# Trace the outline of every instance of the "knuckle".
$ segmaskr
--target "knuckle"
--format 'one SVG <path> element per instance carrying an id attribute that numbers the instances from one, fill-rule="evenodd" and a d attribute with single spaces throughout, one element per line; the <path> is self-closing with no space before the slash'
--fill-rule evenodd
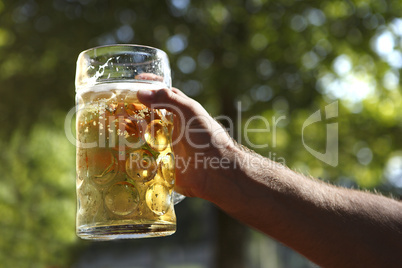
<path id="1" fill-rule="evenodd" d="M 172 98 L 172 94 L 171 90 L 170 90 L 166 88 L 163 88 L 161 89 L 157 92 L 156 97 L 158 101 L 164 101 L 168 100 Z"/>

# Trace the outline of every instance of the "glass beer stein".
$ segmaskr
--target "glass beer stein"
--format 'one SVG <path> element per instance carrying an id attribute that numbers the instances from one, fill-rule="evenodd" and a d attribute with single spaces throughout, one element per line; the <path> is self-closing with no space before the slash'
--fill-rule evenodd
<path id="1" fill-rule="evenodd" d="M 82 238 L 103 240 L 163 236 L 173 234 L 176 229 L 176 218 L 174 210 L 174 202 L 181 200 L 180 196 L 175 196 L 173 189 L 175 181 L 175 160 L 171 144 L 172 140 L 173 120 L 172 114 L 162 109 L 151 109 L 141 104 L 137 99 L 136 94 L 139 89 L 150 90 L 164 88 L 171 88 L 171 78 L 168 58 L 165 52 L 152 47 L 133 45 L 113 45 L 93 48 L 82 52 L 78 57 L 76 73 L 76 137 L 77 141 L 76 158 L 76 179 L 77 201 L 76 227 L 77 235 Z"/>

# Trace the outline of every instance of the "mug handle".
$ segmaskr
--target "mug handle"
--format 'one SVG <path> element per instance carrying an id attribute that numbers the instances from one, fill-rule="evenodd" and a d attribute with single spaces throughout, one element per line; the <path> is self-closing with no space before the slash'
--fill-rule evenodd
<path id="1" fill-rule="evenodd" d="M 185 196 L 178 193 L 174 191 L 173 192 L 172 197 L 174 205 L 178 204 L 179 203 L 184 199 L 185 199 Z"/>

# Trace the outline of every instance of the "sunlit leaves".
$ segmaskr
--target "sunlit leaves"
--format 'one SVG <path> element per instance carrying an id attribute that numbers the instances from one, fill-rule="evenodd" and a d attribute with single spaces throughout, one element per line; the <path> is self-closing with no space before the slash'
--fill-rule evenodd
<path id="1" fill-rule="evenodd" d="M 74 177 L 71 159 L 73 153 L 52 120 L 44 120 L 59 111 L 67 112 L 74 104 L 74 76 L 75 62 L 79 52 L 90 47 L 118 42 L 151 45 L 165 50 L 169 55 L 173 72 L 173 84 L 203 104 L 212 115 L 225 114 L 235 118 L 241 113 L 240 130 L 248 124 L 249 129 L 262 130 L 268 126 L 262 118 L 268 120 L 270 131 L 250 131 L 246 140 L 243 132 L 241 142 L 267 157 L 276 158 L 283 157 L 287 165 L 304 173 L 347 186 L 381 187 L 398 186 L 395 191 L 401 191 L 402 106 L 401 85 L 402 6 L 400 0 L 306 1 L 231 0 L 109 1 L 80 0 L 76 1 L 59 0 L 47 1 L 22 0 L 18 1 L 0 1 L 0 74 L 1 90 L 0 107 L 2 127 L 2 179 L 0 183 L 0 206 L 2 230 L 0 243 L 2 260 L 18 259 L 21 263 L 3 264 L 9 267 L 23 267 L 23 258 L 39 263 L 61 264 L 63 257 L 58 256 L 74 238 L 72 231 L 73 186 L 69 180 Z M 337 122 L 339 126 L 339 166 L 330 167 L 309 153 L 303 144 L 302 128 L 308 117 L 316 111 L 339 99 L 339 117 L 306 126 L 304 141 L 306 145 L 320 152 L 325 152 L 327 124 Z M 279 121 L 274 132 L 273 123 L 282 116 L 286 118 Z M 37 125 L 38 117 L 49 123 Z M 256 149 L 255 145 L 269 145 Z"/>
<path id="2" fill-rule="evenodd" d="M 66 249 L 75 242 L 74 221 L 75 206 L 74 191 L 74 147 L 65 139 L 63 130 L 52 129 L 47 126 L 37 124 L 29 136 L 19 133 L 15 133 L 13 138 L 7 146 L 2 142 L 2 151 L 0 158 L 3 163 L 0 168 L 3 176 L 0 193 L 0 212 L 2 216 L 0 222 L 3 231 L 0 245 L 1 251 L 8 255 L 1 258 L 4 266 L 31 267 L 39 267 L 44 263 L 56 265 L 64 265 L 68 263 L 69 253 Z"/>

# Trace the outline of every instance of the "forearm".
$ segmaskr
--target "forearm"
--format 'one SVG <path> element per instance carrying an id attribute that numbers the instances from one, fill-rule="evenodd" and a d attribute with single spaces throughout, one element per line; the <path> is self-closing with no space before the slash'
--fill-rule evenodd
<path id="1" fill-rule="evenodd" d="M 237 219 L 269 235 L 299 252 L 318 264 L 327 267 L 392 267 L 402 263 L 402 206 L 399 202 L 376 195 L 339 188 L 300 175 L 274 162 L 230 144 L 231 139 L 220 125 L 214 121 L 200 105 L 176 89 L 163 89 L 156 91 L 144 90 L 138 92 L 138 99 L 147 106 L 155 104 L 160 108 L 171 109 L 172 105 L 178 108 L 180 113 L 175 109 L 170 110 L 178 117 L 191 124 L 186 124 L 185 129 L 205 130 L 194 132 L 190 141 L 187 137 L 174 147 L 175 155 L 188 159 L 186 168 L 176 168 L 176 190 L 189 196 L 196 196 L 209 200 Z M 218 160 L 225 159 L 225 168 L 207 168 L 208 159 Z M 206 163 L 199 168 L 198 155 L 204 155 Z M 194 144 L 204 145 L 206 144 L 215 145 L 208 148 L 195 148 Z M 183 124 L 177 124 L 176 132 Z M 219 149 L 226 145 L 227 149 Z"/>
<path id="2" fill-rule="evenodd" d="M 225 155 L 233 162 L 233 168 L 222 171 L 216 178 L 210 178 L 208 185 L 208 193 L 205 197 L 220 207 L 229 214 L 243 222 L 265 233 L 298 251 L 315 262 L 326 267 L 364 266 L 365 261 L 367 266 L 379 266 L 387 263 L 396 265 L 402 251 L 402 204 L 384 197 L 362 192 L 339 188 L 300 175 L 274 162 L 251 153 L 237 149 L 233 149 Z"/>

